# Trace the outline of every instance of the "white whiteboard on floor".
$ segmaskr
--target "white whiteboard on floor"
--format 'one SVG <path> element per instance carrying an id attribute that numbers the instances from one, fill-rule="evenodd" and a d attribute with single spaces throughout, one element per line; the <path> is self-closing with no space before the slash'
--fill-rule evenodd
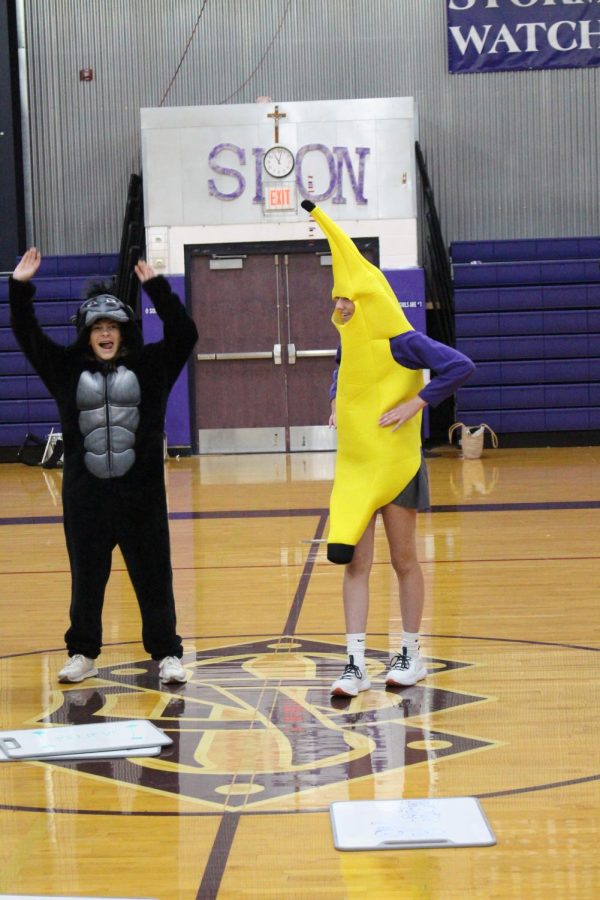
<path id="1" fill-rule="evenodd" d="M 160 754 L 162 747 L 158 746 L 154 747 L 148 747 L 125 750 L 121 749 L 119 750 L 95 752 L 80 752 L 68 753 L 46 757 L 39 759 L 28 757 L 24 759 L 15 759 L 8 756 L 0 749 L 0 762 L 39 761 L 45 761 L 49 762 L 60 761 L 73 761 L 98 760 L 120 758 L 154 757 Z"/>
<path id="2" fill-rule="evenodd" d="M 115 722 L 41 728 L 0 732 L 0 750 L 12 760 L 25 759 L 40 759 L 78 753 L 94 753 L 121 750 L 130 750 L 145 747 L 165 746 L 172 743 L 172 739 L 150 722 L 146 720 L 125 720 Z"/>
<path id="3" fill-rule="evenodd" d="M 494 845 L 496 840 L 477 798 L 454 798 L 335 802 L 330 805 L 330 814 L 335 848 L 341 850 L 367 850 L 435 848 Z"/>

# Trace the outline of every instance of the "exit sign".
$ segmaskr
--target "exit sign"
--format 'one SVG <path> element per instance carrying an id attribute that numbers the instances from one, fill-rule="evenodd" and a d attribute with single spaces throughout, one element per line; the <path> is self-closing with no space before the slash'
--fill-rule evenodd
<path id="1" fill-rule="evenodd" d="M 264 184 L 264 211 L 297 211 L 297 196 L 295 183 L 291 182 L 282 183 L 280 182 L 268 182 Z"/>

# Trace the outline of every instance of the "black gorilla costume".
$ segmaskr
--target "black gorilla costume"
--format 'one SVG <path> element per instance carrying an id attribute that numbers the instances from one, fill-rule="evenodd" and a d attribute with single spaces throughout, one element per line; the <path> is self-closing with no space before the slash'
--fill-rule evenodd
<path id="1" fill-rule="evenodd" d="M 156 276 L 142 284 L 163 323 L 163 340 L 145 346 L 131 309 L 108 293 L 97 294 L 84 303 L 76 318 L 77 340 L 67 347 L 56 344 L 41 330 L 34 312 L 32 283 L 10 279 L 11 324 L 21 348 L 58 404 L 64 449 L 63 500 L 64 531 L 71 566 L 72 586 L 69 630 L 64 634 L 68 653 L 94 659 L 100 654 L 102 643 L 101 614 L 114 546 L 120 547 L 141 609 L 143 647 L 154 660 L 182 656 L 182 644 L 176 629 L 164 470 L 164 421 L 168 396 L 197 339 L 197 328 L 163 276 Z M 90 327 L 99 319 L 110 318 L 120 323 L 122 342 L 116 357 L 108 362 L 97 360 L 89 345 Z"/>

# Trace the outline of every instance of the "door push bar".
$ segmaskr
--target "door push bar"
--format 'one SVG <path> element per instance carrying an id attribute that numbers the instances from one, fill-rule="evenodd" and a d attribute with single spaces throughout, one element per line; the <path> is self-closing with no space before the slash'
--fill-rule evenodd
<path id="1" fill-rule="evenodd" d="M 282 344 L 275 344 L 272 351 L 225 352 L 207 353 L 196 353 L 196 359 L 203 362 L 216 361 L 251 360 L 262 359 L 272 359 L 275 365 L 282 365 Z M 298 358 L 312 358 L 335 357 L 337 350 L 331 349 L 297 350 L 295 344 L 289 343 L 287 347 L 289 365 L 295 364 Z"/>
<path id="2" fill-rule="evenodd" d="M 331 357 L 335 357 L 337 351 L 334 349 L 297 350 L 294 343 L 290 343 L 287 345 L 289 365 L 295 364 L 297 358 L 310 358 Z"/>
<path id="3" fill-rule="evenodd" d="M 227 352 L 205 353 L 196 353 L 197 360 L 202 362 L 215 361 L 250 360 L 263 359 L 272 359 L 276 365 L 282 365 L 282 353 L 281 344 L 275 344 L 272 351 Z"/>

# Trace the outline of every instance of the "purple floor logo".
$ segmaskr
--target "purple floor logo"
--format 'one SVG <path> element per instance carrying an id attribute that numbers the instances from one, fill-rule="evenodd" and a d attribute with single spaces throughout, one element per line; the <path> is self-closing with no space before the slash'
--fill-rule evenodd
<path id="1" fill-rule="evenodd" d="M 132 710 L 146 710 L 145 716 L 173 739 L 173 744 L 163 749 L 159 757 L 130 760 L 59 763 L 71 769 L 202 802 L 205 811 L 249 811 L 268 801 L 271 811 L 276 800 L 370 775 L 378 775 L 435 759 L 493 746 L 487 742 L 425 728 L 413 720 L 453 707 L 480 702 L 484 697 L 436 688 L 434 678 L 403 689 L 384 689 L 387 655 L 371 651 L 367 656 L 373 687 L 354 700 L 329 697 L 329 685 L 339 674 L 344 652 L 340 645 L 298 638 L 284 638 L 232 644 L 202 651 L 182 659 L 191 676 L 185 685 L 159 687 L 155 664 L 147 660 L 99 669 L 99 683 L 86 682 L 64 690 L 62 706 L 38 721 L 55 724 L 80 724 L 139 717 Z M 434 658 L 426 660 L 431 673 L 466 667 L 470 664 Z"/>

